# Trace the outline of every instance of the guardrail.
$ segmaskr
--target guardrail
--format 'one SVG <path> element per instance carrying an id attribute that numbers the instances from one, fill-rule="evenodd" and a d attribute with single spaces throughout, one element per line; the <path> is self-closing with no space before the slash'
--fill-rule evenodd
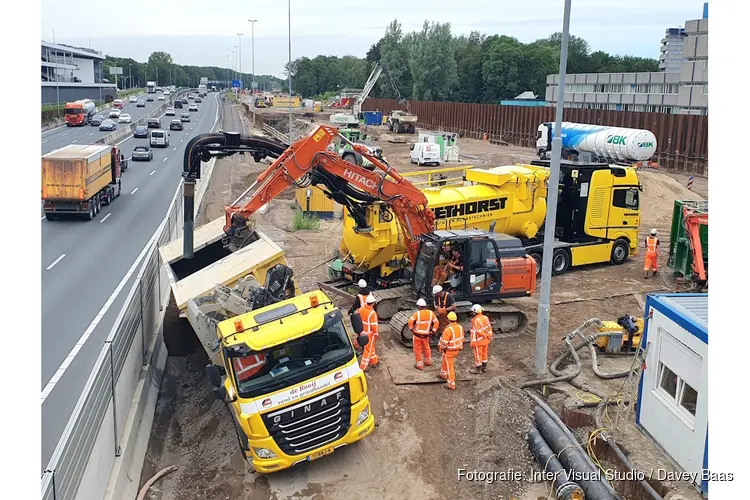
<path id="1" fill-rule="evenodd" d="M 42 476 L 42 500 L 96 499 L 106 497 L 116 499 L 129 498 L 123 491 L 135 488 L 146 448 L 136 446 L 136 441 L 142 430 L 149 434 L 153 410 L 147 411 L 149 403 L 154 405 L 161 381 L 166 355 L 162 334 L 162 325 L 170 291 L 166 269 L 160 261 L 158 247 L 175 239 L 180 235 L 183 210 L 180 184 L 175 192 L 166 216 L 144 249 L 144 261 L 140 266 L 122 308 L 119 312 L 48 465 Z M 209 182 L 215 161 L 201 164 L 202 173 L 195 208 L 197 214 L 206 188 L 200 184 Z M 132 465 L 138 474 L 134 479 L 127 477 Z M 223 113 L 222 104 L 219 99 L 219 127 Z M 141 429 L 141 422 L 148 422 L 148 429 Z M 135 458 L 140 464 L 130 464 Z"/>

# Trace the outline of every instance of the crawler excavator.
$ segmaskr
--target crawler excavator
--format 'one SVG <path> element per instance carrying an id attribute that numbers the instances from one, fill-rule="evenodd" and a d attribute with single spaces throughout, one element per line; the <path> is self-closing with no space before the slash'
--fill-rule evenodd
<path id="1" fill-rule="evenodd" d="M 478 230 L 435 230 L 435 215 L 427 206 L 427 197 L 383 159 L 375 156 L 366 148 L 358 144 L 349 143 L 352 149 L 362 155 L 375 167 L 371 170 L 345 161 L 329 147 L 337 140 L 348 141 L 340 135 L 336 128 L 320 125 L 312 133 L 288 146 L 266 138 L 222 132 L 199 135 L 191 140 L 186 147 L 183 177 L 189 179 L 197 178 L 201 161 L 239 153 L 252 155 L 256 162 L 267 156 L 276 159 L 230 206 L 225 207 L 224 247 L 233 253 L 258 240 L 252 215 L 289 187 L 318 186 L 330 198 L 346 207 L 361 231 L 368 231 L 366 209 L 376 203 L 404 228 L 405 247 L 410 261 L 414 264 L 410 271 L 411 286 L 394 289 L 398 294 L 399 311 L 390 319 L 391 330 L 406 345 L 411 344 L 411 333 L 405 325 L 418 299 L 423 298 L 429 303 L 433 302 L 432 285 L 445 268 L 445 250 L 461 256 L 464 271 L 452 277 L 452 286 L 461 322 L 468 323 L 471 303 L 482 303 L 498 334 L 512 332 L 524 328 L 527 323 L 525 314 L 509 304 L 500 302 L 504 298 L 529 296 L 536 287 L 536 261 L 527 255 L 519 239 L 506 235 Z M 191 238 L 186 237 L 185 258 L 192 257 Z M 193 211 L 185 210 L 186 217 Z"/>

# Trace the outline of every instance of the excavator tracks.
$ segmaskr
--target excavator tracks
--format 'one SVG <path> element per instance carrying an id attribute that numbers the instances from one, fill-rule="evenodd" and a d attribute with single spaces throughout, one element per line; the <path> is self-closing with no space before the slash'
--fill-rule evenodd
<path id="1" fill-rule="evenodd" d="M 484 313 L 489 318 L 493 328 L 495 338 L 510 338 L 518 336 L 524 332 L 528 323 L 528 317 L 519 309 L 507 303 L 492 303 L 483 305 Z M 403 344 L 408 347 L 412 347 L 412 333 L 408 327 L 408 320 L 417 309 L 413 308 L 409 310 L 399 311 L 390 318 L 389 327 L 393 335 Z M 466 335 L 465 342 L 469 342 L 469 335 L 471 312 L 470 305 L 458 305 L 457 310 L 459 322 L 464 328 Z M 437 335 L 430 338 L 430 344 L 435 347 L 439 339 Z"/>
<path id="2" fill-rule="evenodd" d="M 401 308 L 406 307 L 413 308 L 414 304 L 412 300 L 406 299 L 407 295 L 411 295 L 412 288 L 408 284 L 392 288 L 373 291 L 372 294 L 376 300 L 376 312 L 380 320 L 387 320 L 395 316 Z"/>

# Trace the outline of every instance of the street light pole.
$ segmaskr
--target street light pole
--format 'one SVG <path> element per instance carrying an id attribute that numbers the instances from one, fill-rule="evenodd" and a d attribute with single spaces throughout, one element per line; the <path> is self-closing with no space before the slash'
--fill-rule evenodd
<path id="1" fill-rule="evenodd" d="M 557 205 L 562 143 L 561 134 L 561 128 L 565 91 L 566 70 L 568 50 L 571 0 L 564 0 L 564 6 L 563 27 L 559 71 L 559 79 L 554 132 L 551 147 L 550 173 L 547 192 L 547 214 L 545 225 L 541 275 L 541 285 L 536 336 L 535 371 L 542 376 L 546 373 L 547 359 L 547 349 L 549 330 L 550 302 L 550 290 L 557 210 Z"/>
<path id="2" fill-rule="evenodd" d="M 239 70 L 239 79 L 242 80 L 242 57 L 241 53 L 242 45 L 242 38 L 243 33 L 238 33 L 239 45 L 238 44 L 239 50 L 238 62 Z M 241 85 L 241 88 L 245 86 Z"/>
<path id="3" fill-rule="evenodd" d="M 252 127 L 255 128 L 255 120 L 256 120 L 254 103 L 255 99 L 255 86 L 254 57 L 254 25 L 258 20 L 252 19 L 248 20 L 251 24 L 251 81 L 251 93 L 253 100 L 253 104 L 252 123 Z"/>
<path id="4" fill-rule="evenodd" d="M 291 57 L 291 0 L 288 0 L 288 69 L 289 91 L 289 138 L 290 145 L 293 141 L 293 127 L 292 104 L 292 88 L 291 65 L 292 60 Z"/>
<path id="5" fill-rule="evenodd" d="M 226 73 L 227 85 L 227 89 L 231 88 L 230 87 L 230 80 L 229 63 L 229 59 L 230 55 L 228 53 L 226 56 Z"/>

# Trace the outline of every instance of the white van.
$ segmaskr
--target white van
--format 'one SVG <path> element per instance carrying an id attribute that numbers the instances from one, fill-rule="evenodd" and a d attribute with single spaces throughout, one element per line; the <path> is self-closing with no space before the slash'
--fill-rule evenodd
<path id="1" fill-rule="evenodd" d="M 169 134 L 166 130 L 157 129 L 155 130 L 151 130 L 149 136 L 149 143 L 151 147 L 165 147 L 165 148 L 169 146 Z"/>
<path id="2" fill-rule="evenodd" d="M 418 142 L 411 147 L 410 162 L 419 165 L 431 164 L 436 165 L 440 165 L 440 146 L 434 143 Z"/>

